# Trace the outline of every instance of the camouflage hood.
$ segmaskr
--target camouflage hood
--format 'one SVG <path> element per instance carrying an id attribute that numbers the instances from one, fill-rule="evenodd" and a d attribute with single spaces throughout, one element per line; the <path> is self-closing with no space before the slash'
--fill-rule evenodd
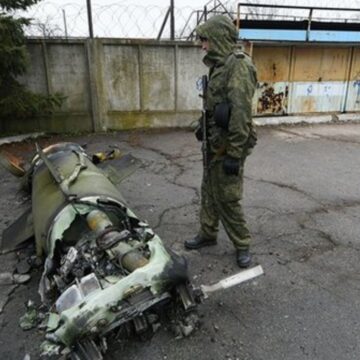
<path id="1" fill-rule="evenodd" d="M 197 35 L 200 37 L 207 38 L 209 42 L 209 50 L 207 54 L 203 59 L 204 63 L 208 66 L 224 63 L 226 58 L 231 52 L 235 46 L 238 34 L 236 28 L 233 24 L 229 18 L 221 15 L 218 15 L 211 18 L 203 24 L 199 25 L 196 29 Z"/>

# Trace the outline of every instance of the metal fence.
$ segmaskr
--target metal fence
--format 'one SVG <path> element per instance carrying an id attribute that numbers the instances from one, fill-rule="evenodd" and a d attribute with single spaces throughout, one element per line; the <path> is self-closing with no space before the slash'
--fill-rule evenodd
<path id="1" fill-rule="evenodd" d="M 157 38 L 161 34 L 162 38 L 193 39 L 194 31 L 197 24 L 218 13 L 225 14 L 235 20 L 238 16 L 243 19 L 262 19 L 293 20 L 306 19 L 310 16 L 305 9 L 283 8 L 272 4 L 279 4 L 279 0 L 266 1 L 268 5 L 258 6 L 266 0 L 248 0 L 243 2 L 239 13 L 239 1 L 229 0 L 210 0 L 202 3 L 197 1 L 195 6 L 182 7 L 180 1 L 176 1 L 172 14 L 170 4 L 174 5 L 174 0 L 168 0 L 167 6 L 144 5 L 122 2 L 104 4 L 97 0 L 75 0 L 69 3 L 52 0 L 44 0 L 30 8 L 26 13 L 18 13 L 32 19 L 32 23 L 26 29 L 26 34 L 30 37 L 57 37 L 66 38 L 75 37 L 79 38 L 88 37 L 92 30 L 95 37 L 127 38 Z M 348 22 L 359 21 L 359 11 L 333 11 L 317 10 L 312 15 L 312 20 L 321 20 L 323 19 Z M 323 6 L 328 7 L 341 3 L 337 0 L 317 0 L 313 6 Z M 359 9 L 360 0 L 352 0 L 349 8 Z M 292 0 L 293 5 L 302 6 L 302 0 Z M 342 0 L 341 4 L 346 5 L 348 0 Z M 89 23 L 92 27 L 89 32 Z M 89 21 L 89 13 L 92 14 Z"/>
<path id="2" fill-rule="evenodd" d="M 170 7 L 147 5 L 123 5 L 118 3 L 109 5 L 101 5 L 93 2 L 92 7 L 92 25 L 95 37 L 144 38 L 156 38 L 158 35 L 167 13 Z M 33 7 L 28 11 L 24 15 L 33 19 L 31 24 L 26 29 L 26 34 L 31 37 L 89 37 L 89 32 L 88 17 L 86 1 L 84 0 L 83 4 L 73 3 L 67 3 L 59 4 L 59 2 L 49 1 L 44 1 Z M 176 20 L 175 37 L 178 38 L 180 33 L 193 9 L 192 7 L 174 7 L 174 17 Z M 170 38 L 170 22 L 167 21 L 163 33 L 163 38 Z M 187 25 L 190 27 L 196 25 L 191 23 Z"/>

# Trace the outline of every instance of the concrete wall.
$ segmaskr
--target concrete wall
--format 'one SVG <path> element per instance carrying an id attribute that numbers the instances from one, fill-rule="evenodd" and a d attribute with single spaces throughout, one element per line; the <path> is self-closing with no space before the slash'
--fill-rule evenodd
<path id="1" fill-rule="evenodd" d="M 127 129 L 141 127 L 156 127 L 187 126 L 200 116 L 201 101 L 196 85 L 197 80 L 208 71 L 201 61 L 203 54 L 200 48 L 191 43 L 177 42 L 163 42 L 122 39 L 97 39 L 93 40 L 29 40 L 30 66 L 28 73 L 22 80 L 30 88 L 37 92 L 52 94 L 59 92 L 65 95 L 66 99 L 61 109 L 50 119 L 39 119 L 20 122 L 0 122 L 2 131 L 28 132 L 33 131 L 73 132 Z M 360 111 L 360 49 L 350 45 L 322 45 L 300 44 L 260 43 L 253 46 L 253 58 L 258 70 L 259 85 L 253 104 L 253 113 L 258 116 L 321 113 L 336 113 Z M 258 118 L 257 123 L 266 122 Z"/>
<path id="2" fill-rule="evenodd" d="M 57 40 L 29 40 L 30 65 L 28 73 L 20 80 L 32 90 L 46 94 L 63 93 L 66 99 L 61 109 L 50 119 L 40 119 L 2 124 L 4 131 L 29 131 L 42 130 L 60 132 L 97 131 L 115 129 L 127 129 L 141 127 L 189 126 L 200 115 L 201 101 L 196 85 L 198 78 L 207 71 L 201 60 L 203 55 L 199 47 L 191 43 L 183 43 L 112 39 L 72 40 L 71 41 Z"/>

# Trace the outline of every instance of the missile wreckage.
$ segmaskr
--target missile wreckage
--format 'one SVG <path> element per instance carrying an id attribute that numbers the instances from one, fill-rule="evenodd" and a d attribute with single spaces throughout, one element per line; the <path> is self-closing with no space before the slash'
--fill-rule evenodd
<path id="1" fill-rule="evenodd" d="M 142 334 L 154 331 L 166 313 L 176 322 L 180 336 L 188 336 L 197 326 L 197 304 L 214 291 L 233 286 L 262 274 L 261 266 L 246 270 L 212 285 L 205 285 L 195 288 L 189 282 L 186 259 L 169 250 L 146 222 L 140 220 L 130 209 L 117 187 L 120 180 L 133 172 L 139 161 L 127 154 L 118 160 L 117 176 L 112 176 L 97 165 L 101 157 L 90 157 L 80 145 L 73 143 L 59 143 L 42 149 L 37 145 L 36 153 L 26 171 L 13 162 L 2 157 L 1 161 L 13 174 L 21 177 L 23 185 L 31 195 L 31 207 L 3 233 L 1 246 L 3 251 L 10 251 L 31 238 L 35 239 L 37 257 L 45 259 L 39 287 L 40 300 L 46 306 L 48 317 L 45 339 L 42 348 L 43 356 L 61 356 L 75 360 L 100 360 L 107 347 L 106 339 L 113 334 L 119 337 L 131 334 Z"/>

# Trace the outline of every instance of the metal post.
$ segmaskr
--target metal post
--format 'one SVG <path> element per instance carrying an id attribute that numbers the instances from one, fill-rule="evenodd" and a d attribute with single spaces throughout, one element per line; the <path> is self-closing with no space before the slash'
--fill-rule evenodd
<path id="1" fill-rule="evenodd" d="M 236 27 L 236 28 L 239 33 L 240 25 L 240 4 L 238 4 L 237 8 L 237 12 Z M 238 35 L 239 37 L 239 34 Z"/>
<path id="2" fill-rule="evenodd" d="M 68 34 L 67 27 L 66 16 L 65 11 L 66 10 L 62 9 L 63 17 L 64 26 L 65 32 L 65 36 L 67 40 L 68 38 Z"/>
<path id="3" fill-rule="evenodd" d="M 169 7 L 167 11 L 164 19 L 160 29 L 159 33 L 157 37 L 157 40 L 160 40 L 161 37 L 169 16 L 171 11 L 171 7 Z"/>
<path id="4" fill-rule="evenodd" d="M 178 50 L 178 45 L 175 45 L 174 48 L 174 89 L 174 111 L 177 112 L 178 108 L 178 55 L 179 57 Z"/>
<path id="5" fill-rule="evenodd" d="M 144 83 L 143 78 L 144 78 L 143 61 L 143 49 L 141 45 L 139 43 L 138 48 L 138 66 L 139 86 L 139 104 L 141 113 L 143 110 L 144 112 L 144 90 L 143 92 L 144 87 Z"/>
<path id="6" fill-rule="evenodd" d="M 46 83 L 47 95 L 52 95 L 53 92 L 50 72 L 49 65 L 48 54 L 47 49 L 47 45 L 44 38 L 41 42 L 42 48 L 43 61 L 44 63 L 45 75 Z"/>
<path id="7" fill-rule="evenodd" d="M 312 19 L 313 9 L 311 8 L 309 12 L 308 24 L 307 28 L 306 37 L 306 41 L 309 41 L 310 35 L 311 25 Z"/>
<path id="8" fill-rule="evenodd" d="M 349 92 L 350 85 L 354 59 L 354 47 L 351 47 L 348 66 L 348 71 L 346 81 L 346 86 L 345 91 L 344 102 L 342 108 L 342 113 L 345 113 L 347 109 L 347 105 Z"/>
<path id="9" fill-rule="evenodd" d="M 87 0 L 87 10 L 88 18 L 89 32 L 89 36 L 92 40 L 94 38 L 93 27 L 92 15 L 91 0 Z"/>
<path id="10" fill-rule="evenodd" d="M 95 53 L 94 49 L 96 45 L 93 40 L 86 39 L 84 43 L 85 54 L 86 58 L 87 65 L 89 90 L 90 104 L 90 108 L 92 132 L 95 132 L 99 130 L 98 102 L 96 80 L 97 75 L 94 70 L 95 64 Z"/>
<path id="11" fill-rule="evenodd" d="M 204 6 L 204 21 L 207 21 L 207 6 Z"/>
<path id="12" fill-rule="evenodd" d="M 171 14 L 170 19 L 170 39 L 173 40 L 175 39 L 175 28 L 174 11 L 174 0 L 170 0 L 170 10 Z"/>

